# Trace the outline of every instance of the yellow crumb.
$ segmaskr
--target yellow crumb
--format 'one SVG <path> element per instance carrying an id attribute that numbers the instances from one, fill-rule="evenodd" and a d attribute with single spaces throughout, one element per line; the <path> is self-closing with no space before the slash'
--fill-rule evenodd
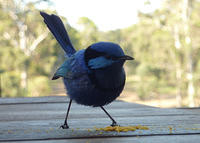
<path id="1" fill-rule="evenodd" d="M 192 130 L 200 130 L 200 128 L 192 128 Z"/>
<path id="2" fill-rule="evenodd" d="M 88 129 L 88 132 L 91 132 L 91 129 Z"/>
<path id="3" fill-rule="evenodd" d="M 170 135 L 172 133 L 172 129 L 174 129 L 170 126 L 168 126 Z"/>
<path id="4" fill-rule="evenodd" d="M 41 130 L 39 129 L 37 130 L 35 131 L 37 132 L 41 132 Z"/>
<path id="5" fill-rule="evenodd" d="M 25 129 L 24 133 L 28 133 L 30 131 L 26 130 Z"/>
<path id="6" fill-rule="evenodd" d="M 187 130 L 200 130 L 200 128 L 184 128 Z"/>
<path id="7" fill-rule="evenodd" d="M 8 133 L 14 133 L 10 130 L 8 130 Z"/>
<path id="8" fill-rule="evenodd" d="M 98 128 L 94 127 L 95 130 L 98 131 L 112 131 L 121 132 L 125 132 L 139 130 L 148 130 L 150 129 L 146 126 L 139 125 L 135 126 L 123 126 L 125 127 L 121 126 L 115 126 L 111 127 L 113 126 L 108 126 L 104 128 Z"/>

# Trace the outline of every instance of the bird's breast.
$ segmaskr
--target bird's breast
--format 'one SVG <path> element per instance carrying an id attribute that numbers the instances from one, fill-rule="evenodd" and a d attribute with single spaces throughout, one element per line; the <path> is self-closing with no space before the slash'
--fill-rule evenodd
<path id="1" fill-rule="evenodd" d="M 117 67 L 119 68 L 113 67 L 112 66 L 104 69 L 99 69 L 94 71 L 89 75 L 90 79 L 94 85 L 98 88 L 102 90 L 113 91 L 114 93 L 117 89 L 118 90 L 124 86 L 125 82 L 125 73 L 123 67 Z"/>
<path id="2" fill-rule="evenodd" d="M 124 87 L 125 81 L 125 73 L 123 67 L 117 66 L 111 67 L 113 66 L 111 66 L 107 68 L 89 71 L 83 66 L 85 66 L 81 56 L 82 56 L 82 52 L 81 51 L 76 59 L 76 64 L 73 64 L 72 69 L 73 72 L 76 73 L 75 71 L 84 71 L 86 72 L 82 72 L 81 76 L 75 76 L 77 77 L 72 79 L 66 78 L 64 78 L 64 82 L 67 90 L 67 92 L 71 99 L 75 101 L 80 104 L 85 105 L 92 106 L 96 107 L 105 105 L 110 103 L 118 97 L 122 91 Z"/>

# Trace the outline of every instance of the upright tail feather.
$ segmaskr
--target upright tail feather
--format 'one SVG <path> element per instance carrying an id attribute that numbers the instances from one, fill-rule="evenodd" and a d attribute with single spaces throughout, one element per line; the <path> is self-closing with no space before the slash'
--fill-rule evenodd
<path id="1" fill-rule="evenodd" d="M 68 56 L 70 56 L 76 52 L 70 40 L 66 30 L 65 29 L 64 25 L 59 17 L 53 14 L 52 15 L 48 15 L 48 14 L 44 12 L 40 12 L 41 15 L 44 19 L 45 24 L 46 24 L 49 29 L 53 34 L 56 39 L 61 46 Z"/>

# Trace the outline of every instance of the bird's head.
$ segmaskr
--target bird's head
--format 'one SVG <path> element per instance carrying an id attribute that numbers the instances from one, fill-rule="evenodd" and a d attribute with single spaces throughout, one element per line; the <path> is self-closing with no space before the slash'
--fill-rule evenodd
<path id="1" fill-rule="evenodd" d="M 119 45 L 114 43 L 108 42 L 99 42 L 94 44 L 93 44 L 86 49 L 85 54 L 85 59 L 86 65 L 87 65 L 89 69 L 98 69 L 105 68 L 114 64 L 115 63 L 119 65 L 123 66 L 123 63 L 127 60 L 131 60 L 135 59 L 129 56 L 125 55 L 123 51 Z"/>

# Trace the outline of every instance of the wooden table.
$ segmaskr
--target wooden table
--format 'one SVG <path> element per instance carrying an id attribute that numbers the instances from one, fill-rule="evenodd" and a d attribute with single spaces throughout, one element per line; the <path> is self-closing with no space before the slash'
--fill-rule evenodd
<path id="1" fill-rule="evenodd" d="M 174 142 L 187 143 L 200 142 L 200 108 L 186 109 L 164 109 L 119 101 L 116 101 L 105 107 L 107 110 L 121 126 L 136 125 L 144 125 L 149 127 L 149 130 L 140 130 L 125 132 L 113 132 L 95 131 L 94 127 L 105 127 L 111 124 L 110 120 L 100 108 L 95 108 L 78 105 L 76 103 L 72 103 L 69 119 L 69 123 L 70 129 L 65 130 L 58 127 L 63 123 L 65 116 L 69 100 L 67 96 L 62 96 L 58 97 L 51 97 L 29 98 L 0 98 L 0 142 L 23 142 L 34 143 L 38 142 L 42 143 L 51 142 L 64 143 L 68 142 L 73 143 L 77 142 L 80 143 L 103 143 L 101 142 L 126 143 L 140 142 L 157 143 L 159 142 L 164 143 Z"/>

